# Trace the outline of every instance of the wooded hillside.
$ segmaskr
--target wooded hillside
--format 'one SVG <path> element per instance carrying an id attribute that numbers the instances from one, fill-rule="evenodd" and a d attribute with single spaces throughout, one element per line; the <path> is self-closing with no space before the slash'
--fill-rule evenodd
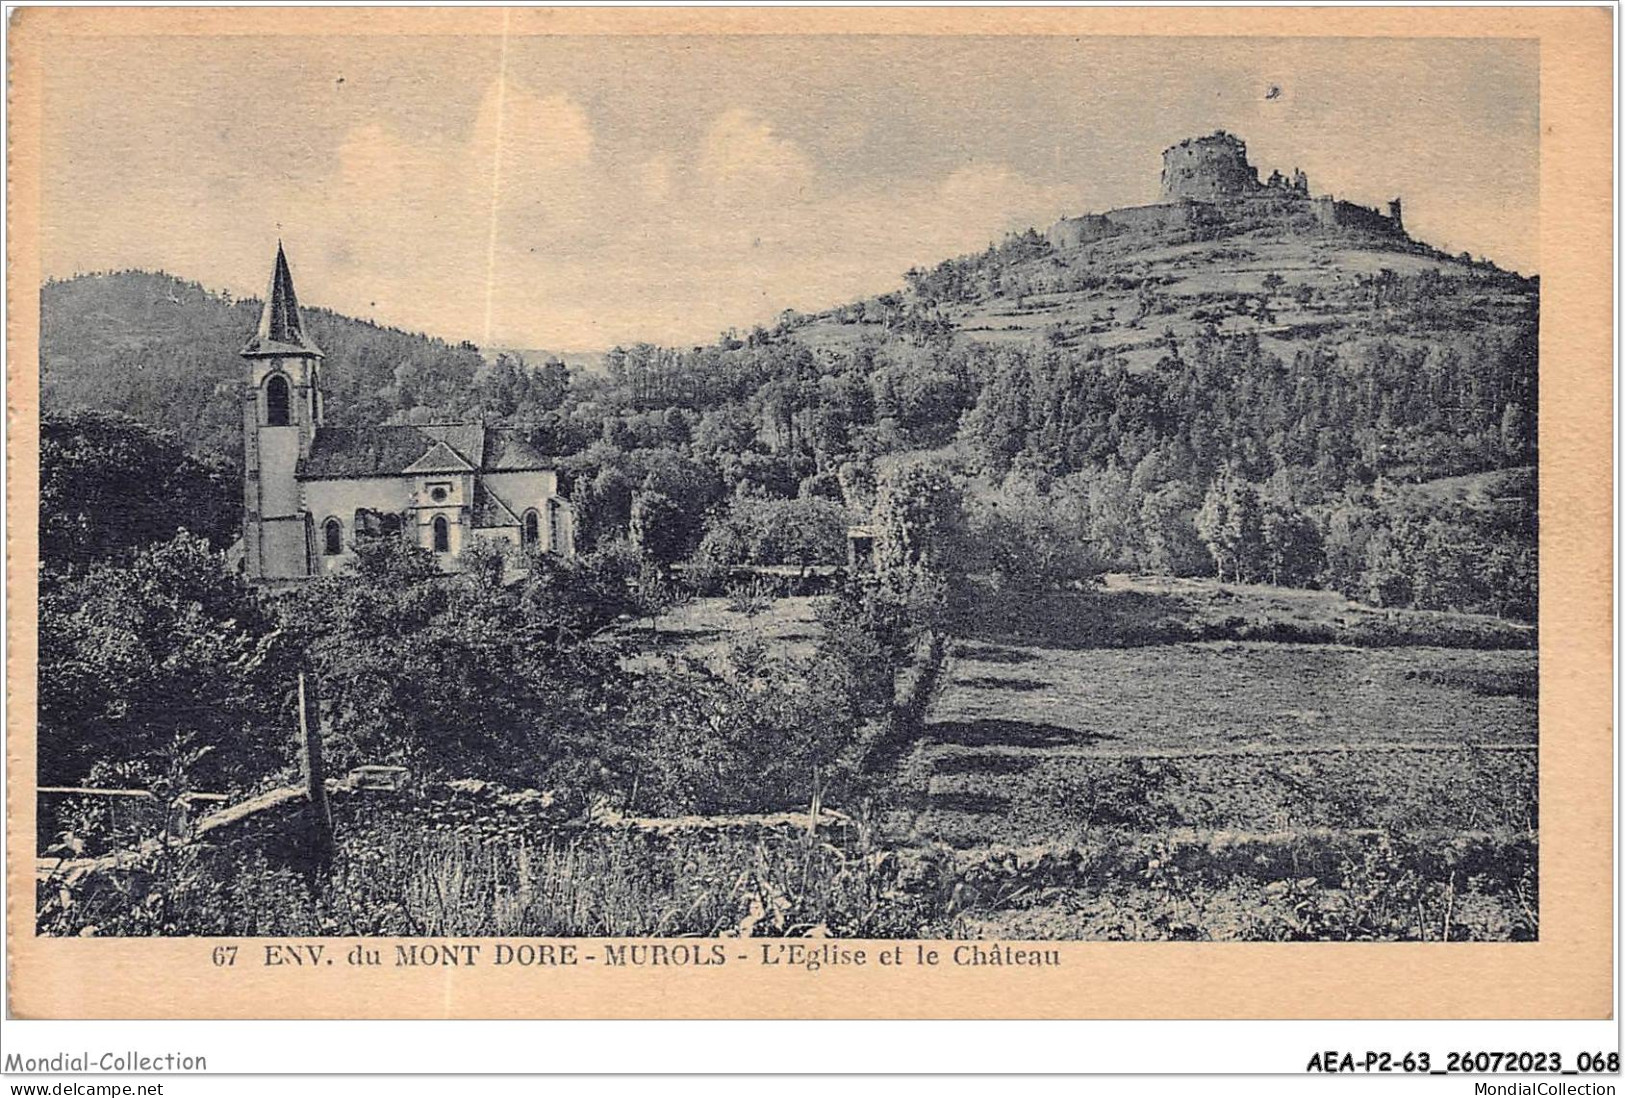
<path id="1" fill-rule="evenodd" d="M 722 536 L 744 497 L 827 499 L 860 518 L 869 509 L 878 468 L 925 452 L 946 460 L 963 482 L 981 544 L 1036 534 L 1021 523 L 1070 524 L 1046 534 L 1088 547 L 1098 567 L 1336 587 L 1375 603 L 1533 614 L 1535 478 L 1519 472 L 1513 488 L 1473 507 L 1399 486 L 1533 468 L 1537 433 L 1538 282 L 1404 239 L 1286 224 L 1244 222 L 1176 231 L 1148 230 L 1058 250 L 1034 232 L 906 276 L 903 290 L 813 314 L 787 312 L 774 328 L 728 333 L 702 348 L 615 347 L 592 375 L 503 355 L 486 364 L 477 350 L 309 309 L 307 325 L 326 353 L 329 423 L 456 416 L 527 425 L 535 445 L 561 457 L 587 544 L 627 534 L 662 564 L 693 557 L 703 547 L 742 543 Z M 112 408 L 174 433 L 191 452 L 236 463 L 239 347 L 256 320 L 257 301 L 234 301 L 164 275 L 125 272 L 52 283 L 43 290 L 45 408 Z"/>

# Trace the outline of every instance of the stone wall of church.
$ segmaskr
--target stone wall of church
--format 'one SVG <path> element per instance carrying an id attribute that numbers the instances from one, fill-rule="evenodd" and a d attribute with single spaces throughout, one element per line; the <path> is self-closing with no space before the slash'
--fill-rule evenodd
<path id="1" fill-rule="evenodd" d="M 300 509 L 295 471 L 299 457 L 300 429 L 296 426 L 283 427 L 261 427 L 257 433 L 259 450 L 258 465 L 260 480 L 260 512 L 263 517 L 272 518 L 297 514 Z"/>
<path id="2" fill-rule="evenodd" d="M 260 578 L 267 580 L 306 578 L 309 559 L 306 522 L 303 514 L 260 521 L 256 526 L 259 545 Z"/>
<path id="3" fill-rule="evenodd" d="M 314 534 L 313 560 L 318 574 L 341 570 L 353 556 L 355 533 L 354 515 L 358 509 L 401 514 L 411 506 L 416 478 L 375 477 L 354 479 L 308 480 L 301 482 L 305 505 L 311 516 Z M 343 532 L 342 553 L 329 556 L 325 551 L 324 526 L 329 518 L 339 519 Z"/>
<path id="4" fill-rule="evenodd" d="M 443 567 L 452 570 L 455 558 L 476 535 L 467 503 L 472 485 L 468 476 L 429 474 L 421 476 L 302 480 L 303 505 L 311 517 L 313 570 L 317 575 L 341 570 L 352 559 L 355 536 L 355 513 L 358 509 L 404 516 L 406 534 L 414 543 L 427 550 L 433 549 L 433 522 L 436 515 L 448 519 L 449 552 L 443 556 Z M 534 508 L 539 514 L 539 533 L 545 548 L 571 556 L 574 550 L 573 516 L 564 500 L 561 508 L 549 509 L 548 502 L 557 496 L 557 473 L 550 471 L 484 473 L 479 479 L 522 520 L 526 510 Z M 420 482 L 452 481 L 456 489 L 442 507 L 427 506 Z M 520 527 L 478 530 L 478 537 L 519 545 L 521 538 Z M 330 518 L 338 520 L 342 528 L 341 553 L 326 554 L 325 525 Z"/>
<path id="5" fill-rule="evenodd" d="M 496 472 L 484 474 L 481 479 L 484 485 L 510 508 L 521 521 L 529 508 L 537 510 L 539 517 L 539 534 L 544 548 L 555 551 L 561 551 L 550 541 L 548 533 L 548 501 L 557 494 L 557 474 L 551 471 L 527 471 L 523 472 Z"/>

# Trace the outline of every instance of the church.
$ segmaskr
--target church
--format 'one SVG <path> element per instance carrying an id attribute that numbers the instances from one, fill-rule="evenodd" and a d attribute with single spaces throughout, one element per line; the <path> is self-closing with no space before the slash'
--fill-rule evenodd
<path id="1" fill-rule="evenodd" d="M 280 242 L 258 328 L 241 352 L 247 366 L 244 406 L 244 505 L 242 559 L 246 578 L 261 584 L 281 584 L 341 570 L 353 557 L 358 537 L 400 537 L 433 553 L 444 571 L 457 572 L 462 549 L 480 539 L 569 556 L 574 554 L 574 516 L 568 499 L 559 492 L 557 465 L 526 442 L 524 430 L 467 422 L 339 428 L 325 425 L 322 388 L 323 354 L 304 329 L 286 255 Z"/>

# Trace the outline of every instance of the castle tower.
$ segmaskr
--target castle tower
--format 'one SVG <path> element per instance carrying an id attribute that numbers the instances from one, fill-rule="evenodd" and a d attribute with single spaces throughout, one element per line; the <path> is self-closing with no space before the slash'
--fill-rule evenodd
<path id="1" fill-rule="evenodd" d="M 1401 198 L 1395 197 L 1388 204 L 1388 216 L 1396 230 L 1403 231 L 1402 208 Z"/>
<path id="2" fill-rule="evenodd" d="M 308 455 L 323 413 L 320 379 L 321 351 L 305 333 L 288 264 L 280 240 L 258 329 L 240 353 L 247 366 L 244 405 L 244 547 L 246 576 L 252 581 L 303 578 L 311 573 L 310 521 L 303 508 L 296 476 L 299 460 Z"/>
<path id="3" fill-rule="evenodd" d="M 1162 202 L 1189 200 L 1210 202 L 1248 197 L 1261 189 L 1256 170 L 1248 161 L 1245 142 L 1222 130 L 1208 136 L 1187 139 L 1163 151 Z"/>

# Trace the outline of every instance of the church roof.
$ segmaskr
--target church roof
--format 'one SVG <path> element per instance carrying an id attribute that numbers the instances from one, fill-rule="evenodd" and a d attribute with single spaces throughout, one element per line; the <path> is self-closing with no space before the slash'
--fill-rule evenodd
<path id="1" fill-rule="evenodd" d="M 407 467 L 404 472 L 412 474 L 436 472 L 462 472 L 473 471 L 474 465 L 462 457 L 443 441 L 436 441 L 430 450 Z"/>
<path id="2" fill-rule="evenodd" d="M 509 429 L 491 429 L 486 432 L 487 447 L 484 468 L 490 471 L 515 471 L 553 468 L 557 464 L 525 440 L 523 430 Z"/>
<path id="3" fill-rule="evenodd" d="M 306 479 L 339 479 L 382 476 L 408 476 L 428 472 L 495 472 L 552 470 L 558 465 L 524 440 L 522 429 L 486 427 L 477 423 L 317 428 L 308 455 L 300 463 L 298 475 Z"/>
<path id="4" fill-rule="evenodd" d="M 305 334 L 290 271 L 282 245 L 279 241 L 268 291 L 257 330 L 241 353 L 245 356 L 294 355 L 311 355 L 322 358 L 322 352 L 310 338 Z"/>
<path id="5" fill-rule="evenodd" d="M 484 462 L 486 429 L 484 424 L 477 423 L 446 423 L 425 425 L 419 428 L 426 435 L 442 443 L 464 459 L 471 468 L 481 468 Z"/>

